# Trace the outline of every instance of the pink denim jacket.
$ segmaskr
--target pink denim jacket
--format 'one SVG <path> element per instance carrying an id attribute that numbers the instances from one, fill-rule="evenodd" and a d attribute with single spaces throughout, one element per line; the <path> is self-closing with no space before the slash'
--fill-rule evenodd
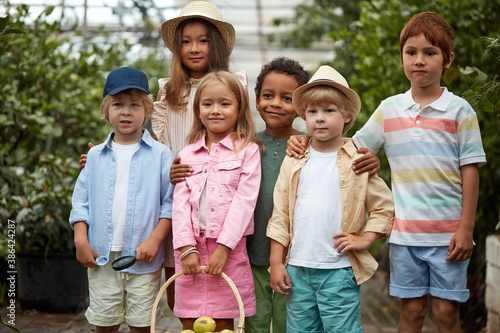
<path id="1" fill-rule="evenodd" d="M 234 249 L 243 237 L 253 233 L 254 229 L 253 215 L 260 186 L 261 174 L 259 146 L 251 141 L 235 155 L 232 140 L 232 133 L 216 144 L 212 144 L 210 152 L 205 144 L 205 136 L 196 142 L 187 146 L 178 153 L 182 164 L 190 164 L 195 171 L 185 181 L 177 184 L 174 191 L 173 210 L 173 241 L 174 249 L 189 245 L 196 245 L 195 236 L 200 236 L 199 214 L 200 200 L 206 181 L 206 238 L 216 238 L 218 243 Z"/>

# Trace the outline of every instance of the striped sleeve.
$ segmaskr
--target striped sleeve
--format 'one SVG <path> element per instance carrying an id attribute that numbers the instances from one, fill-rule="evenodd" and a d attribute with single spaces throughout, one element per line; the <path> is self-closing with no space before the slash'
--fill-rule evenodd
<path id="1" fill-rule="evenodd" d="M 383 112 L 380 106 L 372 115 L 363 127 L 358 131 L 356 133 L 353 138 L 355 144 L 357 148 L 368 148 L 372 153 L 376 154 L 380 148 L 384 146 L 385 142 L 384 137 L 384 123 Z"/>

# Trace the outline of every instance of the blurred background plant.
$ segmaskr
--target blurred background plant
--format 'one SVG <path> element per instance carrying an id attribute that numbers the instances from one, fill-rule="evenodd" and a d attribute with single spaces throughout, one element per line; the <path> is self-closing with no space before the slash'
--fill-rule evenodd
<path id="1" fill-rule="evenodd" d="M 130 60 L 128 56 L 131 46 L 124 40 L 99 44 L 82 42 L 82 38 L 71 38 L 82 34 L 76 29 L 72 35 L 62 31 L 58 20 L 51 18 L 53 7 L 48 7 L 34 20 L 30 18 L 30 8 L 26 5 L 11 7 L 7 4 L 7 16 L 0 18 L 0 102 L 0 218 L 0 263 L 4 264 L 8 248 L 8 235 L 6 231 L 8 220 L 15 221 L 16 229 L 15 241 L 17 253 L 41 253 L 45 255 L 59 253 L 74 254 L 73 232 L 68 221 L 74 184 L 79 173 L 78 162 L 80 154 L 88 151 L 87 142 L 101 143 L 112 128 L 100 117 L 100 104 L 102 100 L 102 89 L 107 75 L 111 70 L 123 66 L 135 66 L 145 71 L 150 80 L 151 91 L 158 91 L 157 78 L 165 74 L 165 64 L 159 61 L 153 48 L 147 49 L 140 60 Z M 0 281 L 0 302 L 4 299 L 6 278 Z M 103 27 L 101 33 L 106 37 L 106 32 Z"/>
<path id="2" fill-rule="evenodd" d="M 157 77 L 164 74 L 165 66 L 157 61 L 153 51 L 148 54 L 136 64 L 128 60 L 127 55 L 131 47 L 126 41 L 102 44 L 80 43 L 62 32 L 57 21 L 49 19 L 53 8 L 49 7 L 33 21 L 26 23 L 30 8 L 25 4 L 9 9 L 9 15 L 0 20 L 0 69 L 0 133 L 1 137 L 0 158 L 0 253 L 5 250 L 6 233 L 4 229 L 9 219 L 16 222 L 16 243 L 18 251 L 50 253 L 74 253 L 73 234 L 68 222 L 73 187 L 79 172 L 78 165 L 79 155 L 88 151 L 87 142 L 101 143 L 111 129 L 100 116 L 99 106 L 102 100 L 102 89 L 108 72 L 120 66 L 137 66 L 149 75 L 152 91 L 157 91 Z"/>

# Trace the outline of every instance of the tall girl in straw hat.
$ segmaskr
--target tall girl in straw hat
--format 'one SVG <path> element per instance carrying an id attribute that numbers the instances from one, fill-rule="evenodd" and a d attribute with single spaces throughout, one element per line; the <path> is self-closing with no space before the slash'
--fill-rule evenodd
<path id="1" fill-rule="evenodd" d="M 154 112 L 151 119 L 153 131 L 157 140 L 170 148 L 176 156 L 186 144 L 186 138 L 191 128 L 193 121 L 193 99 L 202 78 L 209 72 L 229 69 L 229 58 L 235 42 L 235 32 L 232 25 L 224 21 L 220 10 L 214 5 L 206 1 L 193 1 L 183 8 L 178 17 L 167 20 L 162 24 L 161 31 L 164 42 L 173 55 L 170 72 L 171 78 L 163 78 L 158 81 L 160 89 L 154 107 Z M 182 181 L 184 177 L 192 172 L 192 168 L 180 159 L 176 158 L 170 176 L 172 183 Z M 172 235 L 168 234 L 165 243 L 165 274 L 167 279 L 175 273 L 173 256 Z M 172 283 L 167 290 L 169 308 L 173 309 L 174 301 L 174 287 Z M 245 71 L 235 73 L 246 89 L 247 77 Z"/>
<path id="2" fill-rule="evenodd" d="M 174 314 L 182 320 L 184 329 L 192 329 L 195 318 L 208 315 L 216 320 L 217 330 L 234 329 L 233 319 L 240 316 L 237 300 L 227 282 L 220 276 L 223 272 L 229 276 L 237 287 L 243 301 L 246 317 L 256 314 L 256 305 L 253 279 L 246 247 L 246 237 L 253 233 L 254 226 L 253 215 L 260 185 L 261 176 L 259 142 L 255 133 L 246 90 L 233 74 L 222 71 L 207 74 L 202 80 L 194 98 L 194 123 L 188 138 L 189 145 L 179 152 L 180 160 L 191 165 L 194 171 L 191 176 L 176 185 L 174 192 L 173 217 L 173 240 L 176 270 L 183 270 L 184 274 L 175 280 L 175 301 Z M 206 266 L 203 273 L 200 266 Z"/>

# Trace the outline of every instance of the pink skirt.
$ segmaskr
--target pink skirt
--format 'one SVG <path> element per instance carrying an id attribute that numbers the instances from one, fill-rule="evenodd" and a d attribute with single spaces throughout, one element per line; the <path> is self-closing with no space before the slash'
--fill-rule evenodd
<path id="1" fill-rule="evenodd" d="M 231 288 L 223 277 L 210 275 L 203 272 L 196 275 L 182 275 L 175 280 L 175 299 L 174 314 L 180 318 L 197 318 L 203 316 L 208 316 L 215 319 L 240 318 L 240 312 L 236 298 Z M 228 275 L 236 286 L 244 304 L 245 316 L 251 316 L 256 314 L 256 304 L 253 279 L 250 265 L 246 249 L 246 237 L 243 237 L 235 249 L 229 252 L 228 260 L 223 272 Z M 200 262 L 202 266 L 207 264 L 210 256 L 215 250 L 217 246 L 216 239 L 201 237 L 197 237 L 196 247 L 200 254 Z M 180 251 L 175 250 L 175 264 L 176 272 L 182 269 L 179 259 Z"/>

